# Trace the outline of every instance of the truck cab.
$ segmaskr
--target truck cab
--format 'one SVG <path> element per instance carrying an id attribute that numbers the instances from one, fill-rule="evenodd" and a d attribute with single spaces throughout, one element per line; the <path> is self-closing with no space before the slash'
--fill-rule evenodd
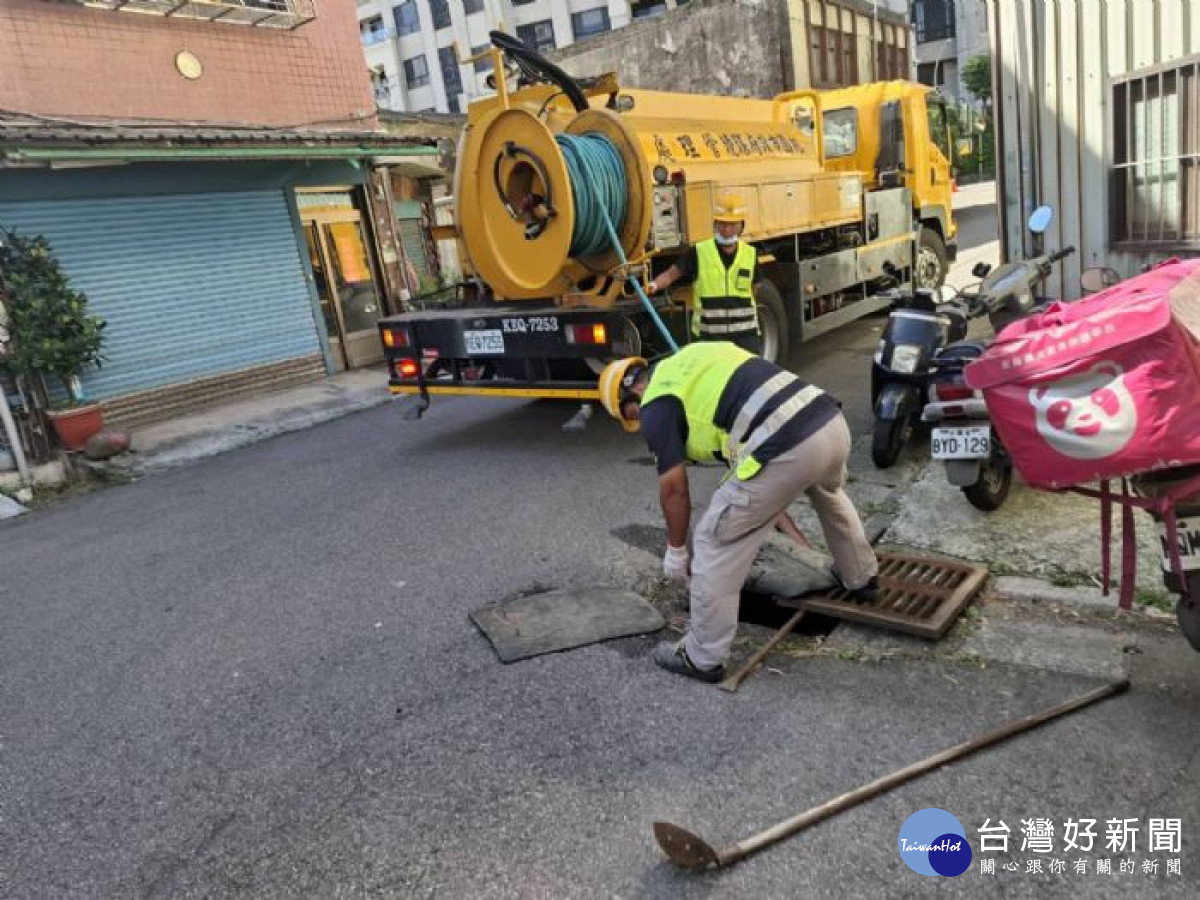
<path id="1" fill-rule="evenodd" d="M 957 251 L 957 226 L 952 215 L 951 112 L 943 97 L 927 86 L 905 81 L 887 81 L 821 92 L 822 114 L 826 170 L 861 172 L 866 191 L 903 185 L 912 193 L 914 218 L 920 227 L 918 254 L 914 275 L 918 287 L 940 286 Z"/>

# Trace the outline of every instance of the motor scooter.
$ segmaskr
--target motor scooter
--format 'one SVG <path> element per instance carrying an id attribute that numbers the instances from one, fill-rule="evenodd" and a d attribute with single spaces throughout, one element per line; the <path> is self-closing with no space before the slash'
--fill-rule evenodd
<path id="1" fill-rule="evenodd" d="M 935 289 L 920 288 L 913 291 L 895 291 L 893 307 L 873 358 L 871 378 L 871 392 L 874 415 L 872 459 L 877 468 L 887 468 L 895 464 L 912 428 L 919 420 L 925 401 L 932 360 L 943 347 L 966 337 L 969 313 L 966 300 L 952 288 L 945 286 Z"/>
<path id="2" fill-rule="evenodd" d="M 1011 488 L 1013 461 L 992 429 L 983 393 L 967 386 L 962 370 L 986 351 L 986 342 L 960 341 L 949 344 L 932 360 L 927 401 L 922 412 L 922 420 L 932 425 L 930 443 L 931 457 L 944 463 L 949 482 L 961 488 L 969 503 L 983 511 L 995 511 L 1003 505 Z M 987 315 L 995 333 L 1031 313 L 1040 303 L 1033 288 L 1050 274 L 1052 265 L 1075 252 L 1072 246 L 1059 251 L 1001 265 L 983 279 L 975 296 L 970 298 L 970 317 Z M 1029 231 L 1038 236 L 1046 231 L 1054 214 L 1048 205 L 1037 208 L 1028 221 Z"/>

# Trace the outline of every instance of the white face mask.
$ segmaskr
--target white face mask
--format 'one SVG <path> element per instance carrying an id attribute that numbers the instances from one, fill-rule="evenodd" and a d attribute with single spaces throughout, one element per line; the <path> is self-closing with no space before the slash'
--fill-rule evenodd
<path id="1" fill-rule="evenodd" d="M 717 244 L 723 246 L 730 246 L 736 244 L 738 240 L 738 235 L 732 235 L 728 237 L 723 236 L 718 232 L 714 231 L 714 239 Z"/>

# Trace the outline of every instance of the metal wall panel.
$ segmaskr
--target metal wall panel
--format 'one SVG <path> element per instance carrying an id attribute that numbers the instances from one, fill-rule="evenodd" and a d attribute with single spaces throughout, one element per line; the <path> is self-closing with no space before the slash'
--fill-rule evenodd
<path id="1" fill-rule="evenodd" d="M 1079 272 L 1090 265 L 1110 265 L 1128 277 L 1164 255 L 1117 251 L 1110 248 L 1110 169 L 1113 157 L 1113 120 L 1111 79 L 1143 67 L 1162 63 L 1200 52 L 1200 3 L 1180 0 L 987 0 L 997 128 L 997 186 L 1003 255 L 1007 260 L 1032 249 L 1023 223 L 1035 206 L 1046 202 L 1056 209 L 1056 224 L 1046 236 L 1047 247 L 1075 244 L 1079 253 L 1050 284 L 1051 293 L 1070 298 L 1077 296 Z"/>
<path id="2" fill-rule="evenodd" d="M 284 191 L 251 192 L 0 203 L 0 223 L 27 234 L 45 234 L 73 284 L 88 295 L 91 310 L 107 319 L 104 367 L 86 374 L 83 382 L 90 398 L 104 399 L 176 384 L 197 378 L 320 353 L 317 327 Z"/>

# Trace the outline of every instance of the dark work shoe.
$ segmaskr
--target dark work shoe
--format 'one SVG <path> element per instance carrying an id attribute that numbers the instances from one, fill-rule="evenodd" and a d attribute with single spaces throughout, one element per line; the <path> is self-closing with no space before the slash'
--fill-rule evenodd
<path id="1" fill-rule="evenodd" d="M 846 591 L 848 598 L 857 604 L 873 605 L 880 600 L 880 592 L 877 576 L 873 576 L 865 585 L 853 589 L 845 586 L 836 568 L 831 568 L 831 573 L 840 588 Z"/>
<path id="2" fill-rule="evenodd" d="M 702 669 L 695 666 L 687 656 L 683 641 L 677 642 L 662 642 L 656 648 L 653 654 L 654 662 L 660 667 L 672 673 L 694 678 L 706 683 L 715 683 L 721 681 L 725 674 L 725 667 L 721 665 L 707 669 Z"/>

